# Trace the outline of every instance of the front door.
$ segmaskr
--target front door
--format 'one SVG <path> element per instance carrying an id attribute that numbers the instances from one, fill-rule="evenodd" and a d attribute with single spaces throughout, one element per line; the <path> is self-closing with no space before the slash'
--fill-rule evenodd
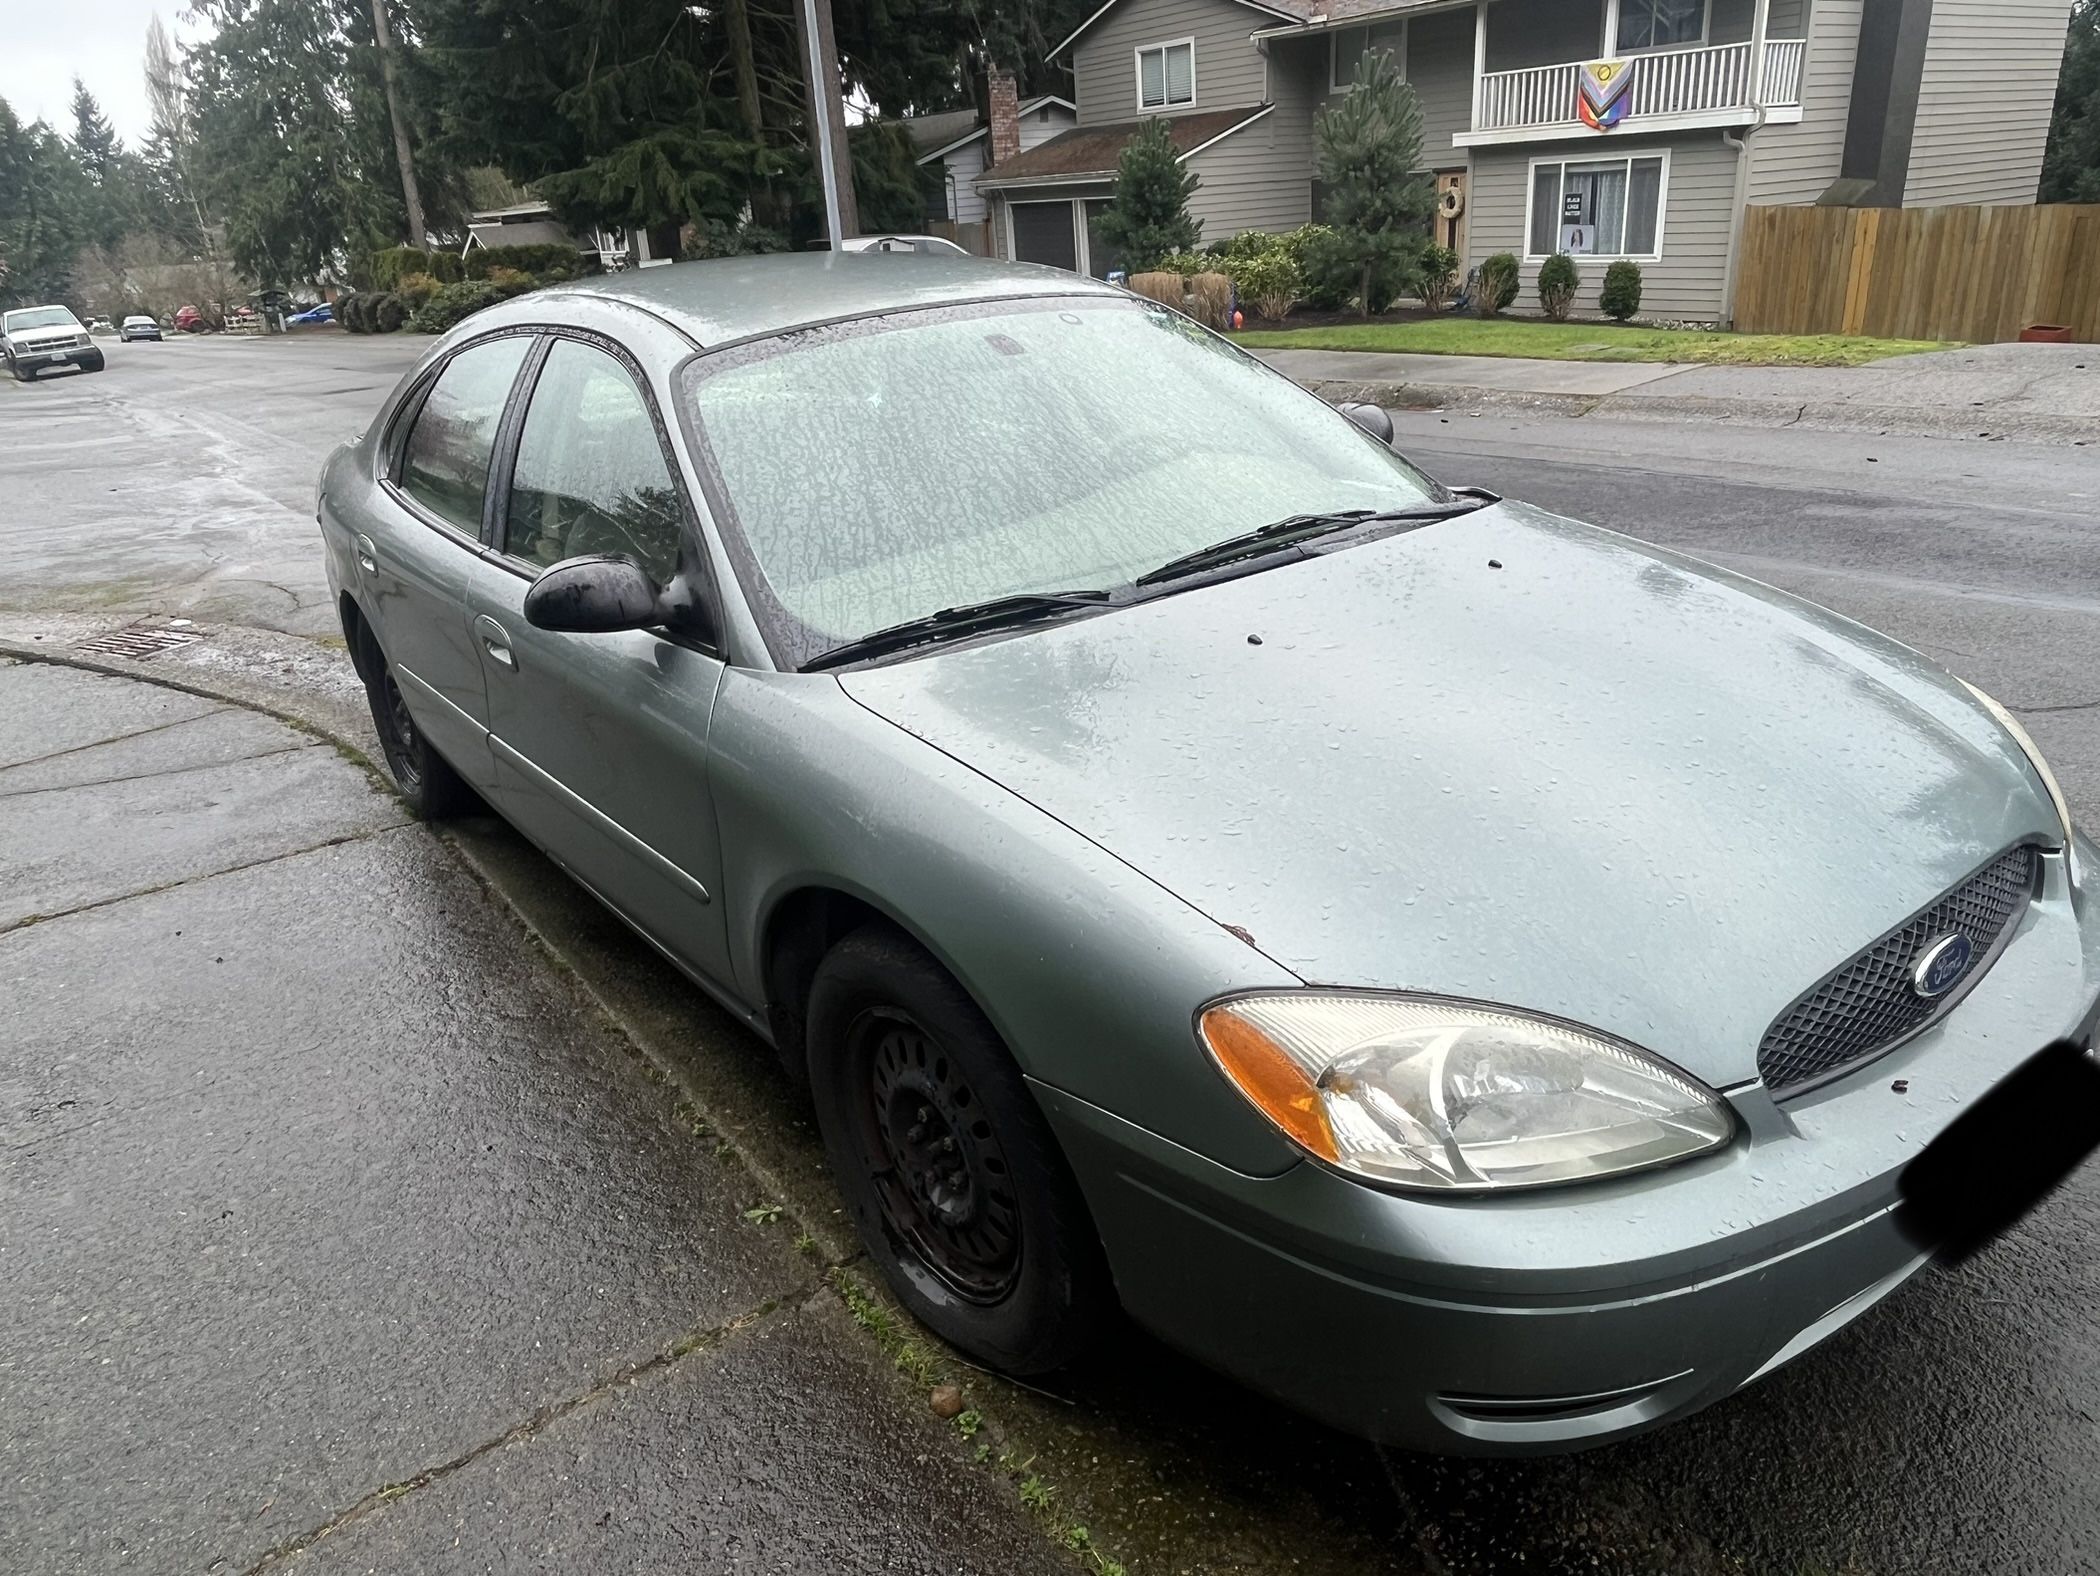
<path id="1" fill-rule="evenodd" d="M 1433 225 L 1436 243 L 1464 258 L 1467 222 L 1468 172 L 1462 168 L 1438 172 L 1436 179 L 1438 205 Z"/>
<path id="2" fill-rule="evenodd" d="M 711 653 L 656 631 L 572 635 L 535 629 L 523 617 L 523 597 L 537 572 L 569 557 L 613 553 L 631 557 L 663 585 L 697 549 L 653 407 L 625 362 L 602 343 L 556 337 L 534 378 L 498 520 L 503 560 L 481 566 L 469 587 L 470 614 L 486 680 L 497 803 L 510 820 L 676 960 L 726 986 L 731 980 L 720 891 L 721 859 L 708 777 L 708 729 L 725 664 Z"/>

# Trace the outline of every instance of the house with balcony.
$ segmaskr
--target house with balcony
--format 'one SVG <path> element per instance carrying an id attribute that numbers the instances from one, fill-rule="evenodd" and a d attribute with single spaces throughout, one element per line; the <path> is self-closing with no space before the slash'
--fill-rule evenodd
<path id="1" fill-rule="evenodd" d="M 1469 266 L 1498 251 L 1520 256 L 1527 302 L 1541 261 L 1559 250 L 1576 255 L 1584 275 L 1577 310 L 1594 310 L 1607 263 L 1632 258 L 1645 272 L 1644 316 L 1698 322 L 1730 319 L 1743 209 L 1750 203 L 1883 206 L 2034 202 L 2073 0 L 1108 0 L 1052 52 L 1074 72 L 1074 127 L 991 166 L 977 177 L 997 253 L 1104 276 L 1116 264 L 1097 234 L 1119 156 L 1147 117 L 1166 116 L 1182 163 L 1202 180 L 1190 204 L 1211 243 L 1246 229 L 1285 230 L 1319 217 L 1313 117 L 1352 82 L 1367 51 L 1390 51 L 1417 94 L 1425 126 L 1420 170 L 1444 195 L 1438 234 Z M 1593 113 L 1583 114 L 1586 72 Z"/>

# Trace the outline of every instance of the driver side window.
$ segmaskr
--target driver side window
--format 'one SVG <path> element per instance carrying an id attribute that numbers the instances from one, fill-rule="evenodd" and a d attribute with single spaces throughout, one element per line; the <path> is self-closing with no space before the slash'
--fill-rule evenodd
<path id="1" fill-rule="evenodd" d="M 678 569 L 682 516 L 678 494 L 646 402 L 625 368 L 608 353 L 574 340 L 557 339 L 552 346 L 535 385 L 519 441 L 507 515 L 506 552 L 541 568 L 588 554 L 622 554 L 636 561 L 661 586 Z"/>

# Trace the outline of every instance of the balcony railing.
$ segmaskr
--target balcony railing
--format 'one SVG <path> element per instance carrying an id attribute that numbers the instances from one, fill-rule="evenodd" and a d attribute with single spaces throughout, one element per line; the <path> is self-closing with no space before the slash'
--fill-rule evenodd
<path id="1" fill-rule="evenodd" d="M 1653 116 L 1706 114 L 1748 108 L 1751 98 L 1752 45 L 1742 43 L 1631 55 L 1629 125 Z M 1483 74 L 1474 131 L 1512 130 L 1579 124 L 1578 96 L 1582 62 Z M 1798 107 L 1806 45 L 1802 40 L 1768 40 L 1762 98 L 1767 107 Z"/>

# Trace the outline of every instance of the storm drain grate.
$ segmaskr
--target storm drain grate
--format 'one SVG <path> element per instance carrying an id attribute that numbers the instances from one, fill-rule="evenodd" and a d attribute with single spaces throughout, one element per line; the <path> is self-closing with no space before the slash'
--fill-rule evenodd
<path id="1" fill-rule="evenodd" d="M 75 649 L 82 652 L 122 657 L 138 660 L 149 659 L 190 644 L 202 638 L 200 633 L 192 629 L 164 626 L 132 625 L 81 643 Z"/>

